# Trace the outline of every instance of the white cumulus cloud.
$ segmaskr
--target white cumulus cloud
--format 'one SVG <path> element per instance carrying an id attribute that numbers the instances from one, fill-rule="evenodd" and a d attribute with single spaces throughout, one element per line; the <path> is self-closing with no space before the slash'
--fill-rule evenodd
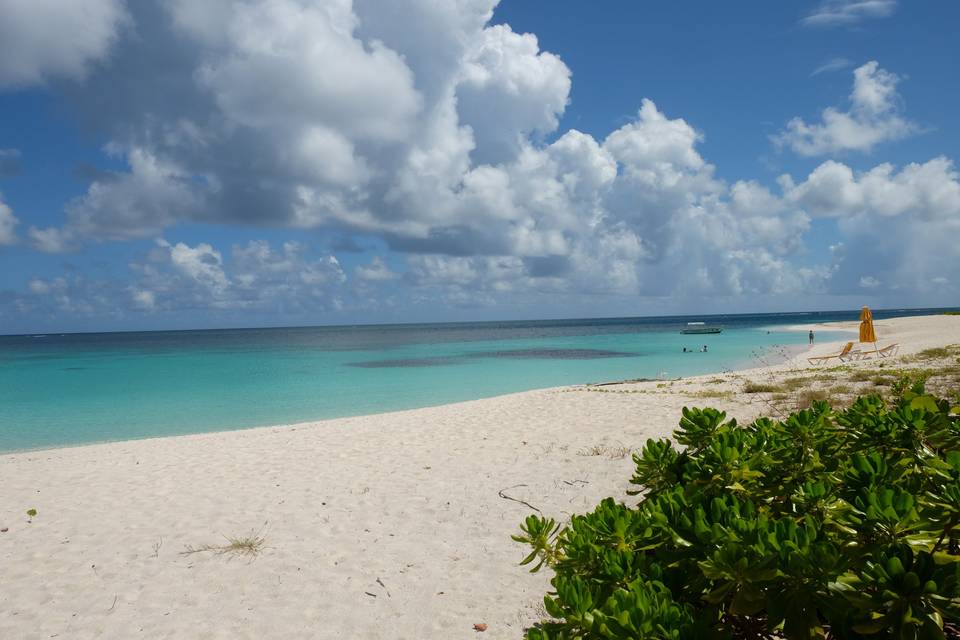
<path id="1" fill-rule="evenodd" d="M 73 237 L 72 232 L 57 227 L 39 228 L 32 225 L 27 232 L 30 244 L 34 249 L 46 253 L 63 253 L 74 250 L 76 247 L 73 243 Z"/>
<path id="2" fill-rule="evenodd" d="M 863 293 L 860 277 L 876 278 L 875 294 L 901 287 L 951 287 L 934 279 L 960 268 L 956 249 L 944 239 L 955 236 L 960 198 L 954 164 L 943 157 L 901 167 L 881 163 L 863 172 L 837 161 L 824 162 L 804 178 L 781 177 L 779 189 L 748 178 L 725 181 L 702 151 L 705 134 L 695 124 L 644 99 L 634 117 L 606 135 L 559 129 L 570 96 L 572 72 L 557 55 L 541 49 L 536 36 L 489 23 L 496 0 L 336 0 L 322 3 L 293 0 L 146 1 L 128 4 L 137 37 L 125 38 L 70 91 L 71 104 L 110 141 L 106 148 L 126 169 L 94 172 L 85 193 L 67 203 L 62 224 L 25 233 L 32 246 L 48 252 L 75 250 L 88 243 L 171 236 L 178 225 L 195 224 L 299 230 L 300 237 L 375 248 L 376 257 L 345 271 L 337 257 L 303 242 L 251 241 L 237 246 L 163 241 L 144 260 L 134 260 L 131 277 L 110 301 L 136 310 L 162 313 L 178 309 L 263 310 L 304 313 L 388 300 L 401 289 L 415 302 L 435 298 L 455 306 L 616 295 L 621 299 L 847 292 Z M 918 130 L 902 114 L 896 76 L 871 62 L 855 70 L 849 110 L 827 109 L 819 122 L 792 121 L 776 141 L 804 155 L 863 150 Z M 810 247 L 812 225 L 835 226 L 835 248 Z M 94 287 L 68 279 L 63 292 L 73 301 Z M 157 74 L 156 49 L 170 51 Z M 828 2 L 832 12 L 859 11 Z"/>
<path id="3" fill-rule="evenodd" d="M 847 165 L 829 160 L 815 169 L 802 184 L 789 186 L 786 194 L 787 198 L 815 216 L 879 219 L 901 217 L 914 221 L 938 221 L 948 225 L 960 225 L 960 177 L 952 161 L 944 157 L 937 157 L 923 164 L 911 163 L 898 170 L 891 163 L 884 163 L 864 172 L 856 173 Z"/>
<path id="4" fill-rule="evenodd" d="M 172 245 L 165 240 L 161 239 L 156 242 L 159 248 L 169 251 L 169 259 L 175 270 L 188 277 L 215 297 L 221 297 L 229 286 L 230 282 L 223 270 L 223 261 L 221 253 L 205 242 L 192 247 L 182 242 Z"/>
<path id="5" fill-rule="evenodd" d="M 0 199 L 0 246 L 11 245 L 17 242 L 17 236 L 15 232 L 15 227 L 19 224 L 19 220 L 13 213 L 12 209 Z"/>
<path id="6" fill-rule="evenodd" d="M 146 259 L 131 263 L 132 277 L 123 288 L 115 283 L 104 283 L 103 288 L 110 291 L 110 295 L 101 296 L 101 305 L 115 307 L 120 310 L 163 313 L 198 309 L 222 312 L 248 312 L 284 310 L 291 313 L 335 308 L 339 294 L 347 279 L 336 257 L 332 255 L 313 256 L 306 245 L 296 242 L 287 242 L 275 247 L 263 240 L 253 240 L 241 245 L 235 245 L 226 253 L 210 243 L 170 242 L 160 237 Z"/>
<path id="7" fill-rule="evenodd" d="M 386 264 L 380 256 L 374 256 L 369 264 L 356 267 L 356 275 L 360 280 L 370 282 L 382 282 L 396 279 L 400 276 L 391 270 Z"/>
<path id="8" fill-rule="evenodd" d="M 91 65 L 107 56 L 129 18 L 122 0 L 87 0 L 81 1 L 45 0 L 0 0 L 0 87 L 21 87 L 41 84 L 51 78 L 82 79 L 90 70 Z"/>
<path id="9" fill-rule="evenodd" d="M 850 98 L 851 106 L 847 112 L 831 107 L 825 108 L 819 123 L 809 123 L 798 117 L 789 121 L 784 131 L 771 138 L 778 147 L 786 147 L 803 156 L 813 156 L 848 151 L 870 152 L 877 144 L 904 138 L 918 131 L 919 127 L 902 115 L 901 99 L 896 89 L 900 77 L 881 68 L 876 61 L 871 61 L 854 70 L 854 85 Z"/>
<path id="10" fill-rule="evenodd" d="M 135 289 L 131 291 L 131 296 L 135 307 L 147 311 L 151 311 L 155 309 L 156 305 L 156 298 L 154 292 L 142 289 Z"/>
<path id="11" fill-rule="evenodd" d="M 532 133 L 545 134 L 557 129 L 560 114 L 565 110 L 571 85 L 571 72 L 558 56 L 540 51 L 537 37 L 532 34 L 516 34 L 508 25 L 502 24 L 482 29 L 468 52 L 457 89 L 458 107 L 461 122 L 471 127 L 476 145 L 475 160 L 482 163 L 501 161 L 514 155 Z"/>
<path id="12" fill-rule="evenodd" d="M 808 212 L 813 216 L 835 218 L 839 235 L 844 239 L 837 272 L 832 276 L 831 287 L 840 293 L 857 289 L 907 291 L 912 294 L 928 292 L 943 272 L 960 272 L 960 249 L 954 240 L 960 232 L 960 176 L 950 159 L 939 157 L 923 163 L 911 163 L 901 168 L 885 163 L 866 171 L 858 172 L 841 163 L 829 161 L 814 169 L 806 179 L 798 184 L 786 177 L 781 179 L 785 202 Z"/>

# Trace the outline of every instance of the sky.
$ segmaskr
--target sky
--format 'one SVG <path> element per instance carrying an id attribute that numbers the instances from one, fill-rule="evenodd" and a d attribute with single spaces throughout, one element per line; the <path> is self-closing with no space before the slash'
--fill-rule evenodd
<path id="1" fill-rule="evenodd" d="M 19 333 L 688 314 L 960 305 L 960 145 L 958 76 L 960 3 L 883 0 L 664 2 L 553 0 L 86 0 L 0 0 L 0 334 Z"/>

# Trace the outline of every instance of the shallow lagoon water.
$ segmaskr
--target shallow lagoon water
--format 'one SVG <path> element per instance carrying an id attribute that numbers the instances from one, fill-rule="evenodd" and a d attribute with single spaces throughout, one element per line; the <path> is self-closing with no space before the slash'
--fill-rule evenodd
<path id="1" fill-rule="evenodd" d="M 806 343 L 806 334 L 778 329 L 789 324 L 856 319 L 854 313 L 834 313 L 504 322 L 53 335 L 0 337 L 0 452 L 271 425 L 423 407 L 545 387 L 636 378 L 679 377 L 765 364 Z M 682 335 L 679 330 L 695 319 L 725 326 L 724 333 L 713 335 Z M 877 318 L 924 313 L 920 311 L 876 312 Z M 819 340 L 838 339 L 848 334 L 818 335 Z M 706 343 L 707 353 L 696 351 Z"/>

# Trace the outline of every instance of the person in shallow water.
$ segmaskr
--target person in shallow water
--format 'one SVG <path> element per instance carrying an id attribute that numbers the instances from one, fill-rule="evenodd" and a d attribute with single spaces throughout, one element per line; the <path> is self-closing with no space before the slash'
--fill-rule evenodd
<path id="1" fill-rule="evenodd" d="M 809 332 L 808 338 L 810 346 L 814 344 L 815 337 L 812 328 Z"/>

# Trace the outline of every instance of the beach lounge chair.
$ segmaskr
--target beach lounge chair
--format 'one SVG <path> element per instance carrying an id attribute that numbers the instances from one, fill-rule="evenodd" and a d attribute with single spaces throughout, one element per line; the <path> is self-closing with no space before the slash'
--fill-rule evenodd
<path id="1" fill-rule="evenodd" d="M 878 348 L 877 353 L 882 357 L 886 357 L 894 355 L 898 351 L 899 347 L 899 343 L 894 343 L 879 349 Z"/>
<path id="2" fill-rule="evenodd" d="M 828 361 L 833 358 L 837 358 L 842 361 L 846 361 L 846 359 L 852 359 L 855 355 L 859 354 L 859 351 L 854 351 L 853 346 L 854 346 L 854 342 L 847 342 L 839 354 L 831 354 L 808 358 L 808 360 L 811 365 L 818 364 Z"/>
<path id="3" fill-rule="evenodd" d="M 885 347 L 868 350 L 862 352 L 862 356 L 865 358 L 870 358 L 876 353 L 878 357 L 888 357 L 896 354 L 899 348 L 899 343 L 893 343 Z"/>

